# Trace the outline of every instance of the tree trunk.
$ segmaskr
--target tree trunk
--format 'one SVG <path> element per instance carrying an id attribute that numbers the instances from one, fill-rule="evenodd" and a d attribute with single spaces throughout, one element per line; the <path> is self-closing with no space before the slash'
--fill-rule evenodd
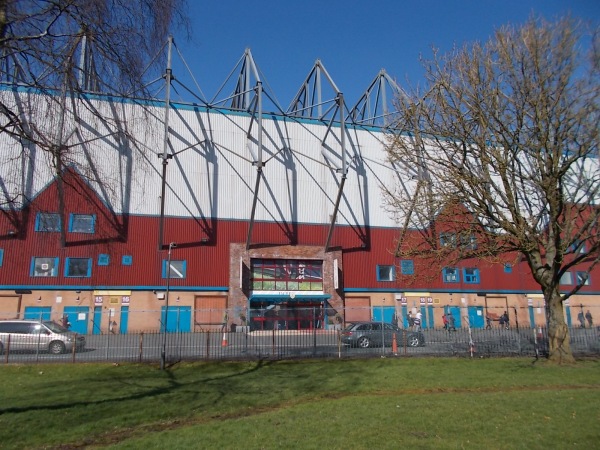
<path id="1" fill-rule="evenodd" d="M 546 312 L 548 329 L 549 351 L 549 361 L 559 364 L 570 364 L 575 362 L 570 346 L 570 335 L 568 327 L 565 321 L 563 306 L 560 295 L 557 288 L 546 294 Z"/>

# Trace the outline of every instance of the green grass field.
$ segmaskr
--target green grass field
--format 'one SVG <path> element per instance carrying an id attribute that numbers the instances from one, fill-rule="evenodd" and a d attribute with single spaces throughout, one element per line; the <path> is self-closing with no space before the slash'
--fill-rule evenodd
<path id="1" fill-rule="evenodd" d="M 267 449 L 286 448 L 309 449 L 387 449 L 410 448 L 535 449 L 600 448 L 600 361 L 580 361 L 575 366 L 555 367 L 525 359 L 383 358 L 367 360 L 262 361 L 256 362 L 184 363 L 162 371 L 151 365 L 66 364 L 58 365 L 0 366 L 0 448 L 98 448 L 103 447 L 157 449 Z"/>

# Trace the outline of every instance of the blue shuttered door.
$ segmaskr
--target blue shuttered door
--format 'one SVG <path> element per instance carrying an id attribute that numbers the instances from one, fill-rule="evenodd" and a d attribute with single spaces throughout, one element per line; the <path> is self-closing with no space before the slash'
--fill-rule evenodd
<path id="1" fill-rule="evenodd" d="M 468 306 L 469 321 L 471 328 L 484 328 L 484 322 L 483 306 Z"/>
<path id="2" fill-rule="evenodd" d="M 373 306 L 373 321 L 378 322 L 383 322 L 392 323 L 394 315 L 395 309 L 393 306 L 387 306 L 383 307 L 379 306 Z"/>
<path id="3" fill-rule="evenodd" d="M 183 332 L 191 332 L 191 306 L 181 306 L 175 307 L 169 306 L 168 311 L 166 311 L 166 307 L 163 306 L 161 310 L 161 318 L 162 324 L 161 331 L 163 331 L 166 323 L 166 333 Z"/>
<path id="4" fill-rule="evenodd" d="M 25 308 L 24 313 L 24 320 L 51 320 L 51 307 L 34 307 L 30 306 Z"/>
<path id="5" fill-rule="evenodd" d="M 455 321 L 455 328 L 457 329 L 461 328 L 461 324 L 460 307 L 454 306 L 447 306 L 446 309 L 446 315 L 450 314 L 454 317 Z"/>
<path id="6" fill-rule="evenodd" d="M 71 325 L 69 330 L 82 334 L 87 334 L 88 327 L 89 313 L 89 308 L 82 306 L 70 306 L 64 308 L 64 315 L 66 315 Z"/>

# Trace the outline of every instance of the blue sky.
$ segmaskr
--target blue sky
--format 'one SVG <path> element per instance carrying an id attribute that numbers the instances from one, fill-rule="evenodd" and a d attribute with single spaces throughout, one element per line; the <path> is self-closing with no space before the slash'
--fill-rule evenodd
<path id="1" fill-rule="evenodd" d="M 424 73 L 418 58 L 431 56 L 432 45 L 444 52 L 470 41 L 486 41 L 497 28 L 507 23 L 521 24 L 533 13 L 552 19 L 570 12 L 575 17 L 591 21 L 596 26 L 600 24 L 600 0 L 309 0 L 188 0 L 192 32 L 191 41 L 175 35 L 176 45 L 208 100 L 213 97 L 248 48 L 263 75 L 263 83 L 268 85 L 284 109 L 289 105 L 317 59 L 321 60 L 349 105 L 353 105 L 383 67 L 403 88 L 422 82 Z M 173 64 L 175 76 L 185 85 L 194 90 L 179 57 L 175 55 Z"/>

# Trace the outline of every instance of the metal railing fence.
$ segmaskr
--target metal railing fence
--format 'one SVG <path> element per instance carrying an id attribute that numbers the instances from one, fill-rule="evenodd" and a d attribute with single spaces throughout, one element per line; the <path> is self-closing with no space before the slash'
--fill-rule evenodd
<path id="1" fill-rule="evenodd" d="M 61 354 L 52 354 L 46 345 L 37 345 L 36 337 L 32 336 L 28 346 L 19 346 L 9 339 L 3 338 L 0 359 L 0 364 L 19 363 L 72 362 L 159 362 L 164 348 L 166 364 L 189 360 L 244 360 L 310 358 L 338 358 L 430 356 L 451 357 L 543 356 L 547 351 L 547 336 L 545 327 L 498 328 L 484 329 L 459 328 L 455 331 L 449 331 L 443 328 L 429 328 L 421 331 L 424 341 L 423 345 L 410 347 L 407 339 L 403 339 L 401 334 L 395 339 L 382 335 L 381 342 L 366 348 L 345 345 L 342 340 L 342 331 L 335 329 L 280 330 L 276 329 L 251 331 L 243 327 L 237 327 L 236 332 L 230 329 L 167 333 L 155 331 L 120 334 L 86 334 L 86 344 L 83 350 L 73 349 Z M 576 356 L 600 355 L 600 331 L 597 327 L 591 328 L 571 327 L 571 346 Z"/>

